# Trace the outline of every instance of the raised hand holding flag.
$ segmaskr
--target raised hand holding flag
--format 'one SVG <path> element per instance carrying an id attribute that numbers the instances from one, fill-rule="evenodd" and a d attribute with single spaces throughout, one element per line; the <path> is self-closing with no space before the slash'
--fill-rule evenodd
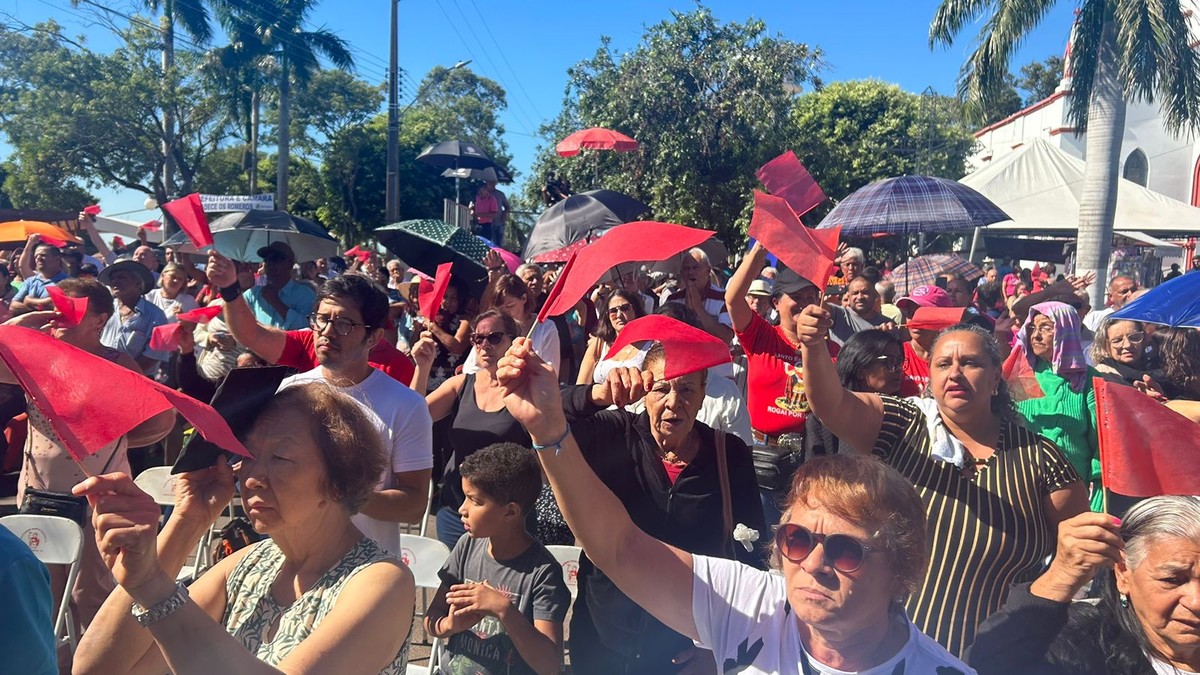
<path id="1" fill-rule="evenodd" d="M 176 315 L 177 322 L 158 326 L 153 329 L 149 343 L 150 349 L 169 352 L 179 348 L 182 331 L 189 327 L 184 324 L 207 323 L 221 313 L 223 306 L 206 306 Z"/>
<path id="2" fill-rule="evenodd" d="M 840 227 L 817 230 L 804 226 L 790 205 L 782 198 L 754 191 L 755 206 L 748 234 L 759 242 L 789 268 L 814 284 L 823 292 L 835 265 Z"/>
<path id="3" fill-rule="evenodd" d="M 451 278 L 452 263 L 443 263 L 437 267 L 434 279 L 430 282 L 423 279 L 420 283 L 418 293 L 418 302 L 420 315 L 431 322 L 435 321 Z"/>
<path id="4" fill-rule="evenodd" d="M 181 198 L 169 202 L 162 207 L 176 222 L 185 233 L 194 246 L 198 249 L 213 245 L 213 236 L 208 224 L 206 216 L 198 193 L 193 193 Z"/>
<path id="5" fill-rule="evenodd" d="M 789 150 L 759 168 L 756 175 L 771 194 L 784 199 L 797 216 L 802 216 L 826 200 L 826 196 L 815 180 L 799 160 L 793 151 Z"/>

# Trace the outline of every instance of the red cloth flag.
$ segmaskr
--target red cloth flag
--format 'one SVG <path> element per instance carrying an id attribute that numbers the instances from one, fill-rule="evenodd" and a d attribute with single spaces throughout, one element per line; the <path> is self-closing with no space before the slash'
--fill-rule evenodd
<path id="1" fill-rule="evenodd" d="M 161 221 L 154 219 L 141 224 L 141 228 L 147 231 L 154 232 L 161 230 Z"/>
<path id="2" fill-rule="evenodd" d="M 648 315 L 631 321 L 622 330 L 604 358 L 611 359 L 625 346 L 640 341 L 655 341 L 662 344 L 665 358 L 663 379 L 669 380 L 714 366 L 731 362 L 729 347 L 721 340 L 702 330 L 663 315 Z"/>
<path id="3" fill-rule="evenodd" d="M 713 232 L 673 224 L 649 221 L 639 221 L 615 226 L 597 240 L 573 254 L 574 266 L 565 268 L 559 275 L 555 287 L 538 316 L 538 321 L 570 311 L 578 302 L 607 272 L 621 263 L 647 261 L 661 261 L 694 247 L 711 237 Z"/>
<path id="4" fill-rule="evenodd" d="M 212 407 L 160 384 L 142 375 L 35 330 L 13 326 L 0 326 L 0 358 L 8 368 L 76 460 L 81 460 L 124 435 L 148 419 L 174 407 L 208 440 L 228 451 L 247 457 L 252 456 L 235 436 L 226 422 Z M 113 392 L 120 392 L 119 400 L 113 399 Z"/>
<path id="5" fill-rule="evenodd" d="M 153 328 L 149 342 L 150 349 L 166 352 L 171 352 L 176 350 L 180 347 L 181 336 L 184 326 L 180 323 L 167 323 Z"/>
<path id="6" fill-rule="evenodd" d="M 1132 497 L 1148 497 L 1162 495 L 1200 495 L 1200 425 L 1131 387 L 1094 377 L 1100 457 L 1103 485 L 1115 493 Z"/>
<path id="7" fill-rule="evenodd" d="M 346 251 L 344 255 L 347 257 L 351 257 L 365 261 L 370 258 L 371 252 L 367 250 L 363 250 L 358 244 L 352 248 Z"/>
<path id="8" fill-rule="evenodd" d="M 1037 380 L 1035 373 L 1021 349 L 1014 347 L 1002 367 L 1002 377 L 1008 387 L 1011 398 L 1015 402 L 1044 397 L 1045 394 Z"/>
<path id="9" fill-rule="evenodd" d="M 56 310 L 61 316 L 59 323 L 66 327 L 73 327 L 78 325 L 86 313 L 88 305 L 88 297 L 77 298 L 67 296 L 59 287 L 52 285 L 46 287 L 47 292 L 51 299 Z"/>
<path id="10" fill-rule="evenodd" d="M 199 249 L 213 244 L 213 237 L 198 194 L 193 193 L 185 197 L 169 202 L 162 207 L 176 222 L 186 234 L 195 247 Z"/>
<path id="11" fill-rule="evenodd" d="M 42 235 L 39 238 L 41 243 L 48 244 L 60 249 L 65 247 L 67 245 L 67 241 Z"/>
<path id="12" fill-rule="evenodd" d="M 550 290 L 537 317 L 535 325 L 542 322 L 550 316 L 550 309 L 558 304 L 560 298 L 566 285 L 566 280 L 572 271 L 580 250 L 575 250 L 570 256 L 556 278 L 553 286 Z"/>
<path id="13" fill-rule="evenodd" d="M 87 214 L 93 216 L 99 215 L 101 212 L 101 208 L 99 204 L 93 204 L 84 207 L 83 211 Z"/>
<path id="14" fill-rule="evenodd" d="M 835 266 L 840 226 L 827 229 L 812 229 L 803 225 L 790 205 L 782 198 L 755 191 L 755 206 L 748 234 L 759 242 L 789 268 L 815 284 L 823 292 Z"/>
<path id="15" fill-rule="evenodd" d="M 434 280 L 430 283 L 424 280 L 420 282 L 418 293 L 419 314 L 431 322 L 435 320 L 450 281 L 452 263 L 443 263 L 437 267 Z"/>
<path id="16" fill-rule="evenodd" d="M 966 308 L 956 307 L 949 308 L 935 307 L 918 307 L 913 316 L 906 325 L 911 328 L 939 331 L 962 323 Z"/>
<path id="17" fill-rule="evenodd" d="M 178 314 L 175 318 L 181 322 L 187 322 L 207 324 L 214 318 L 222 313 L 222 305 L 199 307 L 190 311 Z"/>
<path id="18" fill-rule="evenodd" d="M 799 160 L 793 151 L 789 150 L 759 168 L 756 175 L 772 195 L 783 198 L 798 216 L 802 216 L 826 200 L 826 196 L 815 180 Z"/>

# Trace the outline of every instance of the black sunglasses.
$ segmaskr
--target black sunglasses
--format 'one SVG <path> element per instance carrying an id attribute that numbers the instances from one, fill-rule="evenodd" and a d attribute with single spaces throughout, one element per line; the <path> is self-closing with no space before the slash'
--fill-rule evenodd
<path id="1" fill-rule="evenodd" d="M 822 543 L 825 563 L 841 573 L 853 573 L 863 566 L 867 554 L 873 549 L 852 536 L 843 534 L 817 534 L 800 525 L 789 523 L 780 526 L 775 533 L 775 540 L 777 548 L 783 556 L 793 563 L 802 563 L 812 552 L 818 543 Z"/>
<path id="2" fill-rule="evenodd" d="M 506 338 L 513 337 L 508 334 L 501 331 L 497 331 L 486 334 L 472 333 L 468 336 L 471 343 L 480 348 L 486 342 L 494 346 L 498 345 Z"/>
<path id="3" fill-rule="evenodd" d="M 615 316 L 619 313 L 626 312 L 632 312 L 633 307 L 630 303 L 626 303 L 619 305 L 610 307 L 606 310 L 610 316 Z"/>

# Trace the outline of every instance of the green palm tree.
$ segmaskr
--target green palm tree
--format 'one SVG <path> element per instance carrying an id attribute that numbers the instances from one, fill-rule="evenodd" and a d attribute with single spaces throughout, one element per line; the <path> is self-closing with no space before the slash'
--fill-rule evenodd
<path id="1" fill-rule="evenodd" d="M 337 68 L 353 69 L 353 59 L 346 42 L 327 28 L 306 31 L 307 18 L 320 0 L 241 0 L 220 11 L 222 22 L 234 45 L 238 45 L 247 56 L 257 58 L 268 56 L 273 58 L 278 71 L 279 122 L 277 132 L 277 184 L 276 209 L 287 209 L 290 150 L 289 126 L 290 122 L 290 94 L 293 83 L 302 87 L 320 67 L 319 58 L 323 56 Z"/>
<path id="2" fill-rule="evenodd" d="M 1095 271 L 1097 278 L 1090 291 L 1093 306 L 1102 308 L 1114 221 L 1120 150 L 1125 126 L 1126 101 L 1158 101 L 1169 132 L 1175 133 L 1200 127 L 1200 60 L 1190 45 L 1186 2 L 1179 0 L 1081 0 L 1070 44 L 1073 90 L 1068 102 L 1068 120 L 1079 130 L 1087 129 L 1085 178 L 1078 225 L 1077 272 Z M 1014 51 L 1053 6 L 1056 0 L 943 0 L 930 25 L 929 44 L 949 46 L 964 26 L 983 19 L 977 46 L 961 69 L 958 86 L 960 96 L 970 108 L 985 109 L 1001 90 Z"/>

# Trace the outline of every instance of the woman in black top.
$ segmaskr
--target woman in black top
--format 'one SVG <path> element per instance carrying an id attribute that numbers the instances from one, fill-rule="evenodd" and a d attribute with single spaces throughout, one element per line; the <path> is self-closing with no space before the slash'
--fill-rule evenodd
<path id="1" fill-rule="evenodd" d="M 1150 334 L 1146 333 L 1144 324 L 1137 321 L 1118 319 L 1105 319 L 1096 331 L 1089 355 L 1096 369 L 1106 380 L 1131 385 L 1144 382 L 1145 376 L 1158 383 L 1165 378 L 1164 373 L 1152 363 Z"/>
<path id="2" fill-rule="evenodd" d="M 453 375 L 425 397 L 434 423 L 446 418 L 453 419 L 448 435 L 450 447 L 453 451 L 453 466 L 444 479 L 437 516 L 438 539 L 452 549 L 465 532 L 458 511 L 464 500 L 458 468 L 466 458 L 479 449 L 496 443 L 511 442 L 528 448 L 530 444 L 529 436 L 507 411 L 503 402 L 503 393 L 495 376 L 497 364 L 517 336 L 518 326 L 512 318 L 496 310 L 489 310 L 476 317 L 473 329 L 468 338 L 475 348 L 480 369 L 477 373 Z M 426 331 L 412 350 L 416 366 L 412 388 L 420 392 L 425 385 L 433 355 L 433 337 Z"/>

